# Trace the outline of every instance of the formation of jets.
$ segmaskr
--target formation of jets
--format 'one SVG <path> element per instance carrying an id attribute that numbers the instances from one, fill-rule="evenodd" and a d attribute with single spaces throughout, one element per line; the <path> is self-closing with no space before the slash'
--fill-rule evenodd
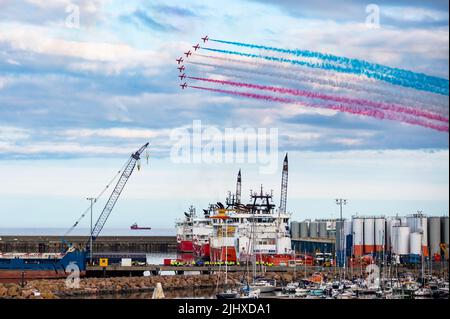
<path id="1" fill-rule="evenodd" d="M 183 71 L 185 70 L 185 66 L 180 63 L 183 63 L 184 62 L 183 57 L 181 57 L 175 60 L 179 66 L 180 64 L 182 65 L 177 67 L 177 68 L 181 74 L 179 75 L 178 76 L 182 82 L 187 77 L 185 73 Z M 186 51 L 188 52 L 184 52 L 184 56 L 185 54 L 188 59 L 190 55 L 191 56 L 193 52 L 190 50 Z M 197 44 L 193 46 L 194 50 L 194 52 L 200 49 L 200 44 Z M 201 38 L 203 41 L 203 43 L 206 43 L 209 39 L 208 35 L 205 35 L 207 36 Z M 186 82 L 180 84 L 180 86 L 183 90 L 188 86 Z"/>

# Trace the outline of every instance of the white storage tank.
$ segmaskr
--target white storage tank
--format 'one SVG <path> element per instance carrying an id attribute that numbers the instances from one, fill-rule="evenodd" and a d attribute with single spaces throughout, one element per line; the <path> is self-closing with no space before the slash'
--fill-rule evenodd
<path id="1" fill-rule="evenodd" d="M 430 256 L 432 257 L 437 254 L 440 255 L 441 232 L 441 228 L 440 224 L 441 218 L 439 217 L 429 217 L 428 220 L 428 229 Z"/>
<path id="2" fill-rule="evenodd" d="M 374 252 L 375 248 L 375 238 L 374 233 L 375 229 L 374 218 L 370 217 L 368 217 L 364 219 L 364 253 L 366 254 L 370 254 Z"/>
<path id="3" fill-rule="evenodd" d="M 375 251 L 377 252 L 381 252 L 384 250 L 385 240 L 385 232 L 386 234 L 385 226 L 386 222 L 384 217 L 376 217 L 375 220 Z"/>
<path id="4" fill-rule="evenodd" d="M 362 256 L 363 254 L 364 240 L 364 219 L 360 217 L 353 217 L 352 222 L 353 245 L 354 255 L 357 256 Z"/>
<path id="5" fill-rule="evenodd" d="M 394 226 L 393 229 L 394 234 L 395 238 L 394 247 L 395 254 L 400 255 L 409 255 L 410 230 L 408 226 L 399 225 L 401 226 Z"/>
<path id="6" fill-rule="evenodd" d="M 421 244 L 422 248 L 422 252 L 426 257 L 429 256 L 428 247 L 428 236 L 427 217 L 423 214 L 418 213 L 420 214 L 414 214 L 407 216 L 407 223 L 410 228 L 410 232 L 415 232 L 422 233 L 422 242 Z"/>
<path id="7" fill-rule="evenodd" d="M 422 253 L 422 234 L 418 232 L 413 232 L 411 233 L 410 234 L 410 241 L 409 245 L 410 247 L 410 254 L 417 255 L 421 255 Z"/>

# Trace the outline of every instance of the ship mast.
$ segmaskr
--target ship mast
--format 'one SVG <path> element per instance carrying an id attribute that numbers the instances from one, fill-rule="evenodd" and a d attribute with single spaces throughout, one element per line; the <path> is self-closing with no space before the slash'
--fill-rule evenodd
<path id="1" fill-rule="evenodd" d="M 284 159 L 282 175 L 281 192 L 281 196 L 279 210 L 279 214 L 285 214 L 286 212 L 287 193 L 288 179 L 288 155 L 287 152 Z"/>

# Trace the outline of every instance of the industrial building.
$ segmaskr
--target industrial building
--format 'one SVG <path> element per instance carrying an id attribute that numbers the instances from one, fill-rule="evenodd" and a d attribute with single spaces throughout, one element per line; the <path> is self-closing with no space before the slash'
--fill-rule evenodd
<path id="1" fill-rule="evenodd" d="M 449 260 L 449 216 L 428 216 L 418 213 L 402 217 L 368 216 L 353 216 L 351 220 L 307 220 L 291 223 L 292 245 L 296 252 L 311 254 L 319 252 L 336 254 L 338 264 L 344 264 L 344 260 L 350 258 L 356 258 L 369 255 L 375 257 L 387 256 L 400 263 L 418 263 L 422 260 L 438 262 Z"/>

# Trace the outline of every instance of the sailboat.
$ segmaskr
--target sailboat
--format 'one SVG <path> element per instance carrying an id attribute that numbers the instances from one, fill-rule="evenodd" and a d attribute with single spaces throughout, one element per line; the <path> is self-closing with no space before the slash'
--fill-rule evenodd
<path id="1" fill-rule="evenodd" d="M 216 294 L 216 298 L 219 299 L 236 299 L 240 298 L 240 293 L 237 289 L 227 288 L 225 290 Z M 228 246 L 225 246 L 225 287 L 227 286 L 228 282 L 228 278 L 227 274 L 228 270 Z M 222 234 L 222 239 L 224 235 L 225 236 L 228 236 L 228 229 L 227 220 L 230 218 L 224 214 L 220 217 L 220 219 L 225 226 L 221 229 L 223 230 L 224 228 L 224 234 Z M 217 283 L 216 289 L 217 291 L 218 287 L 220 279 L 220 266 L 222 265 L 219 265 L 219 277 Z M 223 258 L 224 250 L 222 249 L 221 259 L 222 260 Z"/>

